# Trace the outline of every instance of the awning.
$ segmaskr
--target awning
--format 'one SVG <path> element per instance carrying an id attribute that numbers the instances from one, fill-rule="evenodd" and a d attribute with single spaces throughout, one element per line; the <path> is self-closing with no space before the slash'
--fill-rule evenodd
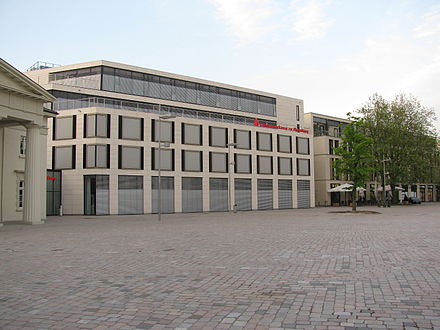
<path id="1" fill-rule="evenodd" d="M 351 192 L 353 188 L 353 185 L 351 184 L 346 183 L 339 186 L 329 189 L 328 192 Z M 356 189 L 359 193 L 360 192 L 366 191 L 366 189 L 361 187 L 357 187 Z"/>

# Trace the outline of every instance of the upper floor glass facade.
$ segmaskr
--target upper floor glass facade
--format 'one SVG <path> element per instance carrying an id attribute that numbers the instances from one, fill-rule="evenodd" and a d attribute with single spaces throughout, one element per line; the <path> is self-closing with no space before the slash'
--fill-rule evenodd
<path id="1" fill-rule="evenodd" d="M 91 95 L 52 90 L 54 91 L 48 91 L 57 98 L 57 102 L 53 102 L 53 110 L 58 111 L 73 109 L 96 107 L 100 107 L 125 110 L 162 114 L 168 114 L 179 117 L 197 118 L 197 119 L 230 123 L 241 125 L 254 126 L 255 117 L 249 117 L 238 115 L 231 115 L 217 112 L 200 110 L 169 106 L 143 102 L 135 102 L 126 100 L 122 100 L 110 98 L 95 97 Z M 257 118 L 261 124 L 276 125 L 276 121 Z"/>
<path id="2" fill-rule="evenodd" d="M 250 113 L 272 116 L 276 116 L 276 99 L 274 98 L 215 86 L 203 84 L 155 75 L 103 66 L 52 73 L 49 76 L 49 81 L 67 85 L 141 96 L 207 106 Z"/>
<path id="3" fill-rule="evenodd" d="M 320 117 L 313 116 L 313 126 L 314 136 L 325 136 L 340 137 L 343 129 L 347 124 L 348 123 L 333 120 Z"/>

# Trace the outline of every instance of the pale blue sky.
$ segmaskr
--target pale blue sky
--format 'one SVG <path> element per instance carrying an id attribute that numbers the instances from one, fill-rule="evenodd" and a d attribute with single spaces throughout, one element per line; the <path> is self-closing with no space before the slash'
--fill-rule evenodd
<path id="1" fill-rule="evenodd" d="M 340 116 L 359 107 L 374 91 L 390 98 L 399 91 L 414 93 L 426 106 L 434 107 L 440 118 L 440 0 L 166 0 L 48 1 L 0 0 L 0 56 L 19 69 L 25 70 L 38 60 L 61 64 L 68 64 L 103 59 L 208 79 L 267 91 L 304 99 L 306 112 L 310 111 Z"/>

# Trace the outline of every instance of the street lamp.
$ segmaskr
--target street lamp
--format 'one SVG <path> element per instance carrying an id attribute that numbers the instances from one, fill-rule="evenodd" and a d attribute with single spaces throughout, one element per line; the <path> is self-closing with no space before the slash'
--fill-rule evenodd
<path id="1" fill-rule="evenodd" d="M 384 157 L 382 161 L 383 163 L 383 170 L 382 187 L 383 188 L 382 195 L 382 201 L 383 207 L 386 207 L 386 192 L 385 183 L 386 185 L 385 177 L 387 173 L 386 174 L 385 163 L 391 161 L 391 159 L 390 158 L 386 159 Z"/>
<path id="2" fill-rule="evenodd" d="M 162 121 L 165 120 L 176 118 L 176 116 L 172 115 L 161 115 L 163 116 L 159 116 L 159 126 L 158 133 L 159 137 L 158 141 L 159 145 L 158 150 L 158 221 L 161 221 L 162 206 L 161 185 L 161 157 L 162 143 L 161 138 L 162 140 L 161 131 Z M 170 143 L 168 142 L 163 144 L 164 147 L 169 147 Z M 160 112 L 160 106 L 159 104 L 159 114 Z"/>
<path id="3" fill-rule="evenodd" d="M 228 151 L 229 164 L 228 165 L 229 178 L 228 201 L 228 211 L 231 212 L 233 208 L 232 203 L 232 177 L 233 165 L 235 165 L 234 161 L 231 156 L 231 147 L 235 147 L 239 144 L 237 143 L 227 143 Z M 232 170 L 231 168 L 232 166 Z"/>

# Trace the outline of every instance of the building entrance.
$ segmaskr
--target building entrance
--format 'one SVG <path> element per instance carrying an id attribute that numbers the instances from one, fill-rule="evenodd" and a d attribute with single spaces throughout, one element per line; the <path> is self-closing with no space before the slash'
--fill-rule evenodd
<path id="1" fill-rule="evenodd" d="M 85 175 L 84 178 L 84 215 L 100 215 L 109 214 L 109 175 Z"/>

